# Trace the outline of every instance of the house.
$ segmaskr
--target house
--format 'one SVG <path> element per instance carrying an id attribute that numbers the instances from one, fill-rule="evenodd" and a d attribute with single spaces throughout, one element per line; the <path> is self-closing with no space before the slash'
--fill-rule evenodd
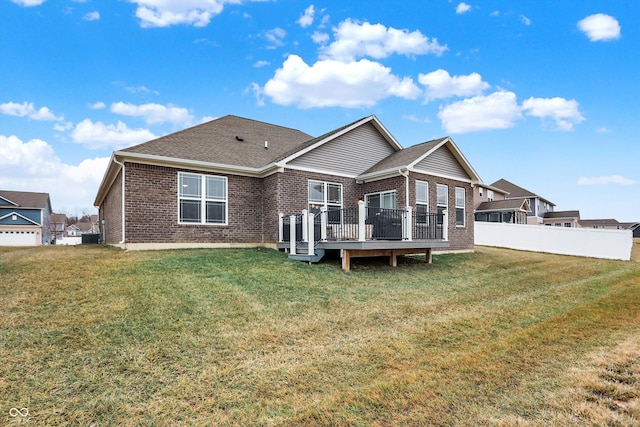
<path id="1" fill-rule="evenodd" d="M 544 217 L 547 212 L 553 212 L 555 204 L 540 196 L 530 191 L 516 185 L 504 179 L 501 179 L 490 185 L 493 187 L 500 188 L 508 193 L 506 200 L 527 200 L 529 207 L 529 211 L 527 215 L 527 224 L 539 225 L 544 223 Z"/>
<path id="2" fill-rule="evenodd" d="M 67 218 L 66 214 L 51 214 L 50 221 L 50 228 L 52 235 L 52 239 L 56 241 L 64 237 L 65 235 L 65 231 L 67 222 Z"/>
<path id="3" fill-rule="evenodd" d="M 621 223 L 614 219 L 583 219 L 579 221 L 579 226 L 583 228 L 604 229 L 624 229 Z"/>
<path id="4" fill-rule="evenodd" d="M 624 223 L 620 223 L 623 229 L 627 229 L 632 231 L 634 239 L 635 238 L 640 238 L 640 222 L 626 222 Z"/>
<path id="5" fill-rule="evenodd" d="M 527 199 L 507 199 L 508 192 L 495 187 L 481 183 L 474 187 L 475 221 L 486 222 L 502 222 L 520 224 L 527 224 L 527 215 L 530 209 Z"/>
<path id="6" fill-rule="evenodd" d="M 543 224 L 546 226 L 567 227 L 572 228 L 576 228 L 581 227 L 580 220 L 580 214 L 579 210 L 569 210 L 567 211 L 551 211 L 544 214 L 543 220 Z"/>
<path id="7" fill-rule="evenodd" d="M 0 190 L 0 246 L 32 246 L 50 243 L 52 239 L 52 234 L 50 226 L 51 208 L 49 193 L 43 193 L 16 191 Z"/>
<path id="8" fill-rule="evenodd" d="M 350 256 L 389 255 L 392 264 L 396 255 L 416 251 L 429 254 L 431 249 L 473 250 L 473 187 L 481 180 L 450 137 L 403 148 L 375 116 L 365 117 L 315 138 L 298 130 L 234 116 L 224 117 L 113 153 L 95 200 L 104 243 L 132 249 L 180 247 L 218 247 L 251 246 L 285 247 L 296 255 L 296 245 L 285 239 L 283 228 L 308 239 L 308 225 L 284 224 L 292 217 L 323 219 L 325 226 L 315 234 L 319 240 L 304 251 L 341 249 L 344 267 Z M 379 235 L 374 243 L 373 229 L 382 221 L 381 212 L 393 233 L 384 239 Z M 437 238 L 425 238 L 427 227 L 440 230 Z M 346 233 L 349 223 L 355 227 Z"/>

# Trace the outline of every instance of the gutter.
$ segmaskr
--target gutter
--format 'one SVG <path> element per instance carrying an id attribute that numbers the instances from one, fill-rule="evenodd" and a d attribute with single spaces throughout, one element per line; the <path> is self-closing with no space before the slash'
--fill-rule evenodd
<path id="1" fill-rule="evenodd" d="M 125 167 L 124 162 L 120 163 L 114 155 L 113 161 L 117 164 L 121 166 L 122 172 L 122 186 L 121 190 L 122 204 L 122 210 L 121 214 L 122 222 L 121 226 L 122 228 L 122 240 L 117 244 L 121 245 L 125 243 Z"/>
<path id="2" fill-rule="evenodd" d="M 403 172 L 403 170 L 402 169 L 398 169 L 398 173 L 403 176 L 405 177 L 405 209 L 410 206 L 409 199 L 409 174 L 408 169 L 404 169 L 408 172 Z"/>

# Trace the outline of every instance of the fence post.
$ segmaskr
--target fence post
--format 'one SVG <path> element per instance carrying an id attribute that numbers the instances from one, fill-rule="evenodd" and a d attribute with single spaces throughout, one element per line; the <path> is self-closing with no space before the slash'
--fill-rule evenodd
<path id="1" fill-rule="evenodd" d="M 308 218 L 308 212 L 305 208 L 302 211 L 302 241 L 304 242 L 308 242 L 307 224 Z"/>
<path id="2" fill-rule="evenodd" d="M 365 242 L 366 234 L 366 224 L 365 226 L 366 211 L 365 202 L 359 199 L 358 204 L 358 241 Z"/>
<path id="3" fill-rule="evenodd" d="M 327 227 L 328 219 L 327 208 L 324 206 L 320 208 L 320 222 L 321 226 L 320 228 L 321 232 L 321 236 L 320 236 L 322 241 L 327 241 Z"/>
<path id="4" fill-rule="evenodd" d="M 278 242 L 282 243 L 284 238 L 283 219 L 284 215 L 283 213 L 279 213 L 278 216 Z"/>
<path id="5" fill-rule="evenodd" d="M 404 232 L 405 232 L 403 237 L 405 240 L 412 241 L 412 223 L 413 225 L 412 216 L 412 207 L 407 205 L 405 215 L 403 215 L 403 219 L 405 223 L 403 228 Z"/>
<path id="6" fill-rule="evenodd" d="M 309 213 L 308 216 L 308 221 L 306 225 L 308 229 L 308 249 L 307 254 L 311 256 L 315 254 L 315 249 L 314 244 L 315 246 L 314 225 L 314 219 L 315 215 L 313 213 Z"/>
<path id="7" fill-rule="evenodd" d="M 444 241 L 448 241 L 448 211 L 449 210 L 445 209 L 443 211 L 443 233 L 442 240 Z"/>
<path id="8" fill-rule="evenodd" d="M 290 236 L 289 234 L 290 242 L 290 254 L 292 255 L 296 255 L 296 216 L 291 214 L 290 219 Z"/>

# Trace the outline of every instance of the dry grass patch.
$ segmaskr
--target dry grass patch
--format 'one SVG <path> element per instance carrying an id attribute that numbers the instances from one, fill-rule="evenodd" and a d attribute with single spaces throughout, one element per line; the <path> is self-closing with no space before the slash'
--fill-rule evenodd
<path id="1" fill-rule="evenodd" d="M 29 420 L 38 425 L 461 425 L 576 425 L 549 401 L 549 396 L 562 396 L 568 409 L 587 401 L 583 394 L 566 392 L 581 387 L 565 378 L 574 367 L 589 366 L 590 355 L 597 351 L 612 353 L 621 342 L 633 342 L 640 319 L 640 264 L 481 248 L 474 254 L 436 255 L 431 266 L 405 258 L 395 270 L 380 262 L 355 262 L 351 273 L 344 273 L 334 261 L 311 265 L 288 260 L 284 254 L 269 250 L 203 250 L 129 253 L 103 247 L 51 248 L 0 250 L 0 371 L 0 421 L 12 421 L 7 414 L 11 407 L 29 407 Z"/>

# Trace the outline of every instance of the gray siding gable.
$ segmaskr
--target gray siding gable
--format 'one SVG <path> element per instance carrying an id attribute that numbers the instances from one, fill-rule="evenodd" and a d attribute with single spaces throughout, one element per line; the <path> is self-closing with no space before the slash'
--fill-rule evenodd
<path id="1" fill-rule="evenodd" d="M 24 209 L 8 210 L 4 209 L 0 211 L 0 224 L 5 225 L 41 225 L 40 222 L 41 217 L 40 210 L 30 210 Z M 13 215 L 16 215 L 16 220 L 13 220 Z"/>
<path id="2" fill-rule="evenodd" d="M 415 165 L 414 169 L 421 172 L 465 180 L 467 181 L 471 179 L 471 178 L 446 145 L 443 145 L 437 149 Z"/>
<path id="3" fill-rule="evenodd" d="M 360 174 L 396 151 L 380 133 L 370 121 L 360 126 L 290 161 L 288 165 L 294 167 L 354 177 Z"/>

